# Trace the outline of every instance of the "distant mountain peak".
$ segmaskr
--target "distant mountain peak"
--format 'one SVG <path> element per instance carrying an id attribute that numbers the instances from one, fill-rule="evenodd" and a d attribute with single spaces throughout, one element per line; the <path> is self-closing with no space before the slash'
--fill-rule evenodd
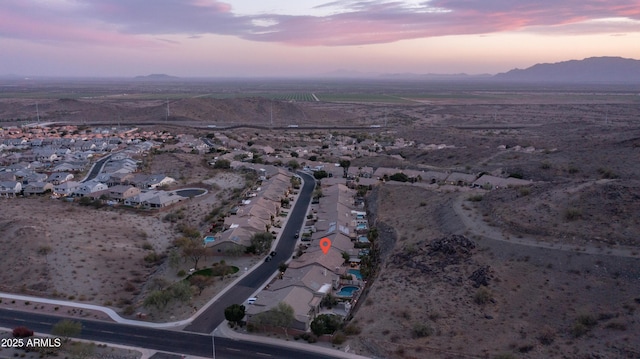
<path id="1" fill-rule="evenodd" d="M 579 60 L 571 60 L 554 63 L 547 63 L 537 64 L 525 69 L 514 69 L 507 72 L 495 75 L 493 79 L 508 81 L 541 82 L 597 83 L 640 83 L 640 60 L 618 57 L 609 57 L 592 57 Z"/>

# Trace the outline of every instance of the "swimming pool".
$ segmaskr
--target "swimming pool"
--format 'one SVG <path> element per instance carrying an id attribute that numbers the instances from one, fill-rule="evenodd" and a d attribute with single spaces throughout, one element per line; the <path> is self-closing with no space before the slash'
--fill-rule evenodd
<path id="1" fill-rule="evenodd" d="M 204 243 L 205 245 L 209 243 L 211 243 L 215 241 L 215 237 L 213 236 L 206 236 L 204 239 Z"/>
<path id="2" fill-rule="evenodd" d="M 337 296 L 344 297 L 352 297 L 354 292 L 358 290 L 359 288 L 356 286 L 344 286 L 346 287 L 342 287 L 339 292 L 336 293 Z"/>
<path id="3" fill-rule="evenodd" d="M 362 276 L 360 272 L 360 270 L 356 269 L 350 269 L 347 271 L 351 274 L 355 275 L 355 276 L 358 280 L 362 280 Z"/>
<path id="4" fill-rule="evenodd" d="M 359 230 L 363 230 L 367 229 L 367 224 L 363 223 L 359 223 L 358 225 L 357 223 L 356 229 Z"/>

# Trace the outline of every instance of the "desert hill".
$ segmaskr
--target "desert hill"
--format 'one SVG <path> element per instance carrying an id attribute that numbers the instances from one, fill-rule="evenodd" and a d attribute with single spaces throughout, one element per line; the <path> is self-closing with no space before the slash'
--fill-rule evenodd
<path id="1" fill-rule="evenodd" d="M 169 120 L 197 126 L 206 125 L 223 126 L 244 123 L 268 126 L 281 126 L 315 124 L 329 124 L 344 123 L 349 115 L 339 110 L 314 106 L 310 103 L 275 100 L 257 97 L 221 99 L 209 98 L 190 98 L 170 100 L 148 99 L 127 99 L 109 96 L 91 98 L 75 99 L 64 98 L 60 99 L 37 100 L 40 121 L 67 121 L 86 124 L 95 123 L 160 123 Z M 0 118 L 4 121 L 30 122 L 36 120 L 36 100 L 6 100 L 0 108 Z M 170 112 L 167 117 L 167 104 Z"/>

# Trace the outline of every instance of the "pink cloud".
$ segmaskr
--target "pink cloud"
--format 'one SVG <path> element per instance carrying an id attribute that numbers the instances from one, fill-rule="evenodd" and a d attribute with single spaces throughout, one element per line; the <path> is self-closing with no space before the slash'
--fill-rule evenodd
<path id="1" fill-rule="evenodd" d="M 149 2 L 125 0 L 86 0 L 61 6 L 26 0 L 4 0 L 0 13 L 0 36 L 27 39 L 34 41 L 69 41 L 127 46 L 138 46 L 146 42 L 135 35 L 149 35 L 160 39 L 162 35 L 185 35 L 193 38 L 205 34 L 231 35 L 255 41 L 276 42 L 300 46 L 335 46 L 384 43 L 407 39 L 453 35 L 480 34 L 524 30 L 546 33 L 557 31 L 561 32 L 571 27 L 574 31 L 623 33 L 630 30 L 638 31 L 634 26 L 610 24 L 606 26 L 591 24 L 589 20 L 612 17 L 624 17 L 640 21 L 640 4 L 635 0 L 542 0 L 533 2 L 521 0 L 433 0 L 410 6 L 401 1 L 372 0 L 355 2 L 341 0 L 330 2 L 321 6 L 340 7 L 343 11 L 331 16 L 287 16 L 276 14 L 265 14 L 250 16 L 235 15 L 231 6 L 223 1 L 209 0 L 168 0 Z"/>
<path id="2" fill-rule="evenodd" d="M 38 42 L 75 43 L 79 42 L 103 45 L 127 47 L 142 46 L 157 46 L 157 43 L 134 36 L 107 30 L 103 30 L 93 27 L 80 27 L 67 23 L 64 24 L 55 22 L 43 22 L 38 19 L 26 17 L 19 14 L 13 14 L 4 12 L 0 14 L 0 36 L 21 39 L 27 39 Z"/>

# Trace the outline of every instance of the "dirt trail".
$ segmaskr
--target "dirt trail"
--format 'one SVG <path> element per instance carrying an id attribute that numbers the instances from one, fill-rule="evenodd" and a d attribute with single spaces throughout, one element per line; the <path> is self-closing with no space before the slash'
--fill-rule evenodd
<path id="1" fill-rule="evenodd" d="M 530 236 L 509 234 L 502 228 L 491 226 L 482 219 L 482 214 L 475 208 L 470 205 L 463 205 L 469 194 L 461 194 L 452 203 L 453 209 L 460 219 L 467 231 L 471 234 L 494 240 L 535 247 L 589 254 L 597 254 L 623 257 L 640 258 L 640 255 L 636 248 L 631 248 L 619 246 L 613 247 L 608 247 L 589 245 L 573 245 L 563 244 L 560 239 L 553 242 L 545 242 Z"/>

